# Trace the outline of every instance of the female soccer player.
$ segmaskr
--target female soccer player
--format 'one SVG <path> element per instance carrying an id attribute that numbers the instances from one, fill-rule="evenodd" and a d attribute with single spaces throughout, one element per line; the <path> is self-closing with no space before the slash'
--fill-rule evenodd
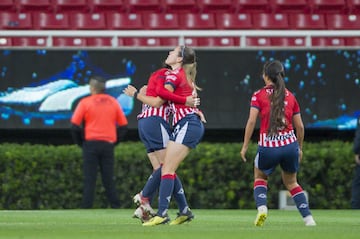
<path id="1" fill-rule="evenodd" d="M 162 168 L 161 180 L 159 194 L 159 207 L 156 216 L 151 219 L 147 222 L 143 223 L 143 226 L 153 226 L 166 223 L 170 221 L 167 213 L 172 195 L 174 190 L 174 186 L 176 178 L 176 171 L 179 165 L 185 158 L 193 147 L 194 149 L 202 138 L 204 131 L 204 125 L 205 119 L 203 114 L 198 108 L 172 102 L 171 107 L 173 114 L 173 131 L 166 149 L 164 164 Z M 165 82 L 165 88 L 176 95 L 185 97 L 192 96 L 196 97 L 198 88 L 195 83 L 196 71 L 196 59 L 194 50 L 185 46 L 177 46 L 174 50 L 170 51 L 165 63 L 171 66 L 172 70 L 166 77 Z M 178 213 L 178 217 L 169 224 L 176 225 L 192 220 L 194 216 L 188 207 L 186 207 Z M 159 91 L 159 96 L 164 99 L 168 98 Z"/>
<path id="2" fill-rule="evenodd" d="M 139 206 L 134 213 L 134 217 L 137 217 L 144 221 L 148 220 L 150 215 L 155 213 L 150 204 L 153 195 L 159 187 L 161 175 L 161 166 L 164 162 L 165 148 L 168 142 L 171 131 L 169 123 L 169 106 L 166 100 L 164 100 L 158 96 L 159 92 L 163 92 L 160 94 L 167 99 L 180 104 L 186 104 L 190 106 L 194 106 L 199 104 L 199 99 L 191 95 L 187 97 L 176 95 L 164 88 L 164 82 L 165 78 L 171 70 L 167 68 L 162 68 L 151 75 L 146 88 L 146 94 L 138 93 L 136 88 L 130 85 L 123 92 L 129 96 L 133 96 L 144 103 L 142 111 L 138 116 L 138 129 L 140 138 L 146 147 L 149 158 L 154 170 L 147 182 L 142 191 L 134 196 L 134 202 L 139 205 Z M 175 182 L 175 191 L 174 196 L 181 211 L 188 207 L 181 181 L 177 176 Z"/>
<path id="3" fill-rule="evenodd" d="M 294 200 L 299 211 L 302 216 L 306 226 L 315 226 L 316 224 L 311 214 L 309 207 L 308 202 L 303 190 L 297 181 L 297 172 L 299 168 L 299 163 L 302 157 L 302 150 L 304 135 L 304 128 L 298 103 L 294 96 L 285 86 L 284 77 L 285 75 L 283 66 L 279 61 L 275 60 L 266 63 L 263 68 L 263 79 L 266 86 L 252 94 L 249 117 L 246 125 L 243 144 L 240 154 L 244 162 L 246 161 L 246 154 L 251 137 L 253 133 L 258 115 L 260 119 L 260 135 L 258 143 L 258 151 L 255 158 L 254 177 L 254 197 L 258 212 L 255 221 L 255 226 L 262 226 L 267 217 L 267 183 L 268 177 L 275 169 L 277 165 L 280 165 L 282 172 L 282 179 L 284 184 Z M 296 130 L 296 135 L 294 131 L 293 124 Z"/>

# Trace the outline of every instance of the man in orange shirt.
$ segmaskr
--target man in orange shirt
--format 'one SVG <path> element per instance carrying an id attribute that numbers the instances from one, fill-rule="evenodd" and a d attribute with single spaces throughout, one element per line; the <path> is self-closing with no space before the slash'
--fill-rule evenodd
<path id="1" fill-rule="evenodd" d="M 91 208 L 93 205 L 95 191 L 97 172 L 99 165 L 103 185 L 106 191 L 106 195 L 112 208 L 119 208 L 120 204 L 116 189 L 115 183 L 113 178 L 114 172 L 114 147 L 126 133 L 128 122 L 120 105 L 115 98 L 105 93 L 105 79 L 98 76 L 92 76 L 89 81 L 91 95 L 82 99 L 77 106 L 71 119 L 72 127 L 72 135 L 75 142 L 83 149 L 83 163 L 84 183 L 83 196 L 81 208 Z M 81 135 L 84 131 L 84 136 Z"/>

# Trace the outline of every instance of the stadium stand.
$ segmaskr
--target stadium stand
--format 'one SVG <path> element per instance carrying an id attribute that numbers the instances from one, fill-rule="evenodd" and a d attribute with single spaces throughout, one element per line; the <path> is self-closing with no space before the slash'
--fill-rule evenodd
<path id="1" fill-rule="evenodd" d="M 144 28 L 147 29 L 159 29 L 157 30 L 166 29 L 177 29 L 180 27 L 178 18 L 178 14 L 172 13 L 158 13 L 160 14 L 154 13 L 143 14 L 143 19 L 147 19 L 144 22 Z"/>
<path id="2" fill-rule="evenodd" d="M 65 30 L 70 29 L 70 20 L 68 14 L 64 13 L 41 13 L 37 14 L 33 14 L 33 28 L 36 30 L 50 30 L 48 29 L 57 30 Z"/>
<path id="3" fill-rule="evenodd" d="M 121 13 L 107 12 L 106 15 L 106 19 L 107 29 L 110 30 L 130 30 L 130 29 L 134 30 L 138 30 L 143 28 L 143 24 L 142 15 L 138 13 Z"/>
<path id="4" fill-rule="evenodd" d="M 18 10 L 18 11 L 22 12 L 27 11 L 42 11 L 49 12 L 53 10 L 53 6 L 51 2 L 51 0 L 14 0 L 14 4 Z"/>

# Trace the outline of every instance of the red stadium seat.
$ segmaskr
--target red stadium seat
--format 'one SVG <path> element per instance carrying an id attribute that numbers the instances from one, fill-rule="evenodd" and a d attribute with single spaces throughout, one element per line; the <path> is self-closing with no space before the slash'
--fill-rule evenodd
<path id="1" fill-rule="evenodd" d="M 287 14 L 279 14 L 281 13 L 273 14 L 262 13 L 258 13 L 252 15 L 254 29 L 288 29 L 289 27 L 288 17 Z"/>
<path id="2" fill-rule="evenodd" d="M 271 46 L 278 47 L 305 47 L 306 44 L 305 37 L 272 37 L 270 41 L 271 41 Z"/>
<path id="3" fill-rule="evenodd" d="M 240 39 L 236 37 L 197 37 L 197 46 L 206 47 L 230 47 L 239 46 L 240 44 Z"/>
<path id="4" fill-rule="evenodd" d="M 183 12 L 181 13 L 188 12 L 194 12 L 192 13 L 198 12 L 199 8 L 198 7 L 198 3 L 197 5 L 196 0 L 163 0 L 164 2 L 164 7 L 166 12 L 171 13 L 178 13 Z"/>
<path id="5" fill-rule="evenodd" d="M 315 47 L 334 47 L 345 46 L 345 39 L 342 37 L 312 37 L 311 42 L 312 46 Z"/>
<path id="6" fill-rule="evenodd" d="M 321 14 L 312 14 L 292 13 L 294 14 L 289 14 L 289 22 L 290 28 L 295 30 L 312 29 L 312 30 L 319 29 L 325 29 L 327 28 L 325 19 L 325 15 Z"/>
<path id="7" fill-rule="evenodd" d="M 86 45 L 90 47 L 111 47 L 112 45 L 112 38 L 110 37 L 90 37 L 86 38 Z"/>
<path id="8" fill-rule="evenodd" d="M 106 13 L 106 18 L 107 28 L 110 30 L 133 29 L 141 29 L 144 27 L 142 17 L 142 15 L 138 13 L 117 13 L 109 12 L 111 13 Z"/>
<path id="9" fill-rule="evenodd" d="M 188 13 L 186 14 L 181 14 L 179 15 L 180 23 L 180 28 L 183 29 L 187 29 L 191 30 L 196 29 L 216 29 L 215 17 L 214 14 L 210 13 L 195 14 L 193 13 Z"/>
<path id="10" fill-rule="evenodd" d="M 32 17 L 30 13 L 22 13 L 6 12 L 2 12 L 0 15 L 0 29 L 9 29 L 7 30 L 14 29 L 32 29 L 33 27 L 32 21 Z"/>
<path id="11" fill-rule="evenodd" d="M 88 30 L 92 29 L 97 30 L 107 29 L 106 23 L 105 16 L 103 13 L 73 13 L 70 16 L 71 29 Z"/>
<path id="12" fill-rule="evenodd" d="M 69 17 L 67 14 L 63 13 L 36 13 L 38 14 L 33 14 L 33 23 L 34 29 L 42 29 L 47 30 L 51 29 L 55 30 L 64 29 L 70 29 L 70 22 Z"/>
<path id="13" fill-rule="evenodd" d="M 274 12 L 284 13 L 287 12 L 299 12 L 304 13 L 308 11 L 309 11 L 307 0 L 269 0 L 270 5 Z"/>
<path id="14" fill-rule="evenodd" d="M 18 9 L 21 11 L 49 11 L 53 10 L 53 5 L 52 5 L 50 0 L 15 0 L 17 1 Z"/>
<path id="15" fill-rule="evenodd" d="M 197 0 L 197 3 L 199 7 L 201 12 L 205 13 L 206 12 L 214 12 L 212 11 L 219 12 L 230 12 L 234 10 L 235 10 L 232 3 L 232 0 L 221 0 L 223 1 L 215 0 Z"/>
<path id="16" fill-rule="evenodd" d="M 246 46 L 253 47 L 251 46 L 262 47 L 270 47 L 271 45 L 271 38 L 269 37 L 246 37 Z"/>
<path id="17" fill-rule="evenodd" d="M 139 47 L 150 47 L 148 46 L 154 47 L 161 46 L 161 42 L 159 37 L 119 37 L 118 42 L 118 46 L 122 46 Z"/>
<path id="18" fill-rule="evenodd" d="M 270 12 L 271 10 L 270 5 L 268 0 L 234 0 L 233 4 L 235 9 L 237 9 L 237 12 Z"/>
<path id="19" fill-rule="evenodd" d="M 12 40 L 12 46 L 19 47 L 46 47 L 47 45 L 47 38 L 45 37 L 13 37 Z"/>
<path id="20" fill-rule="evenodd" d="M 191 47 L 196 47 L 198 44 L 197 40 L 199 39 L 196 37 L 192 37 L 186 36 L 184 39 L 184 45 Z"/>
<path id="21" fill-rule="evenodd" d="M 90 10 L 87 0 L 52 0 L 53 6 L 55 10 L 55 11 L 60 12 L 66 11 L 77 12 L 87 12 Z"/>
<path id="22" fill-rule="evenodd" d="M 88 0 L 88 3 L 91 10 L 91 12 L 124 12 L 126 9 L 124 2 L 126 0 Z"/>
<path id="23" fill-rule="evenodd" d="M 52 41 L 54 47 L 87 47 L 86 38 L 82 37 L 53 37 Z"/>
<path id="24" fill-rule="evenodd" d="M 326 16 L 327 28 L 333 30 L 337 29 L 338 30 L 360 30 L 360 16 L 358 15 L 353 15 L 335 14 L 327 14 Z"/>
<path id="25" fill-rule="evenodd" d="M 347 5 L 350 13 L 359 13 L 360 11 L 360 0 L 347 0 Z"/>
<path id="26" fill-rule="evenodd" d="M 250 29 L 253 27 L 252 23 L 251 14 L 249 13 L 216 13 L 216 23 L 217 29 Z"/>
<path id="27" fill-rule="evenodd" d="M 345 45 L 348 46 L 352 46 L 358 48 L 360 45 L 360 37 L 344 37 L 345 41 Z"/>
<path id="28" fill-rule="evenodd" d="M 145 13 L 144 15 L 143 13 L 144 24 L 146 29 L 177 29 L 179 28 L 179 24 L 178 15 L 174 13 Z"/>
<path id="29" fill-rule="evenodd" d="M 179 45 L 180 45 L 179 40 L 179 38 L 177 37 L 161 37 L 160 40 L 160 45 L 163 46 L 169 47 L 173 48 Z"/>
<path id="30" fill-rule="evenodd" d="M 0 3 L 0 10 L 3 11 L 15 11 L 16 9 L 15 0 L 1 0 Z"/>
<path id="31" fill-rule="evenodd" d="M 7 47 L 11 47 L 12 45 L 12 41 L 11 37 L 6 37 L 0 36 L 0 48 Z"/>
<path id="32" fill-rule="evenodd" d="M 162 12 L 162 11 L 164 7 L 161 1 L 162 0 L 124 0 L 127 1 L 127 10 L 131 12 L 141 12 L 145 11 L 147 12 L 151 11 L 152 12 Z"/>
<path id="33" fill-rule="evenodd" d="M 309 5 L 312 12 L 317 13 L 339 12 L 340 12 L 344 11 L 347 7 L 346 1 L 344 0 L 308 0 Z"/>

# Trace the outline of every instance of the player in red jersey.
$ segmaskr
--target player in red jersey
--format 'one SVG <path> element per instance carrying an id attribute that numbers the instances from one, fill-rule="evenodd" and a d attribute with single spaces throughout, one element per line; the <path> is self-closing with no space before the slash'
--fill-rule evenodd
<path id="1" fill-rule="evenodd" d="M 165 149 L 168 143 L 171 132 L 169 121 L 169 105 L 166 101 L 159 97 L 157 97 L 159 90 L 167 99 L 180 104 L 186 104 L 192 106 L 198 104 L 199 100 L 198 98 L 191 96 L 186 97 L 176 95 L 164 88 L 164 83 L 166 76 L 170 73 L 170 69 L 165 67 L 158 70 L 151 75 L 148 81 L 145 93 L 138 93 L 136 88 L 130 85 L 124 90 L 125 94 L 132 96 L 144 102 L 141 113 L 138 116 L 138 128 L 139 136 L 147 150 L 148 157 L 153 167 L 153 173 L 148 179 L 142 191 L 134 196 L 134 202 L 140 206 L 134 211 L 134 217 L 139 218 L 144 222 L 148 220 L 155 213 L 150 204 L 155 193 L 159 186 L 161 177 L 161 166 L 163 163 L 165 155 Z M 187 203 L 180 179 L 176 176 L 175 183 L 175 190 L 182 193 L 175 193 L 174 196 L 179 206 L 180 211 L 187 206 Z"/>
<path id="2" fill-rule="evenodd" d="M 254 196 L 258 212 L 255 221 L 255 226 L 262 226 L 267 217 L 267 185 L 268 177 L 275 169 L 279 164 L 282 170 L 282 178 L 284 184 L 292 196 L 299 211 L 302 216 L 306 226 L 315 226 L 316 224 L 311 214 L 306 196 L 303 190 L 297 181 L 297 174 L 302 156 L 302 150 L 304 135 L 304 128 L 300 112 L 299 104 L 293 94 L 286 88 L 284 80 L 285 75 L 283 66 L 280 61 L 275 60 L 266 63 L 263 68 L 263 79 L 266 86 L 252 94 L 249 117 L 246 125 L 243 144 L 240 154 L 243 160 L 246 161 L 246 154 L 255 126 L 258 116 L 260 119 L 260 134 L 258 144 L 258 151 L 255 159 L 254 176 Z M 296 130 L 294 132 L 293 124 Z"/>
<path id="3" fill-rule="evenodd" d="M 170 221 L 167 213 L 172 194 L 175 190 L 174 186 L 176 178 L 176 171 L 179 165 L 185 158 L 193 147 L 194 149 L 202 138 L 204 131 L 204 125 L 205 119 L 201 111 L 196 107 L 187 106 L 180 103 L 172 102 L 171 106 L 173 117 L 173 130 L 166 151 L 162 173 L 159 194 L 159 207 L 156 216 L 147 222 L 143 223 L 144 226 L 153 226 L 166 223 Z M 194 50 L 185 46 L 179 46 L 170 51 L 165 63 L 172 67 L 172 71 L 166 76 L 165 83 L 165 88 L 177 95 L 185 97 L 190 96 L 197 97 L 197 92 L 198 88 L 195 83 L 196 73 L 196 59 Z M 176 225 L 192 220 L 194 217 L 189 207 L 185 206 L 178 214 L 178 217 L 169 224 Z M 162 90 L 157 92 L 161 98 L 169 100 Z"/>

